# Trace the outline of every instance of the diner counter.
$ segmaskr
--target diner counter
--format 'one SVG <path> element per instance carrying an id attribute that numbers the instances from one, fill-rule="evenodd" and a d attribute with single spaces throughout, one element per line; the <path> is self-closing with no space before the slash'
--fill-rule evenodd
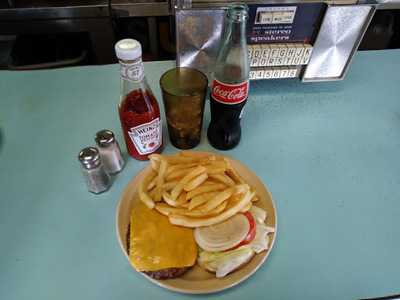
<path id="1" fill-rule="evenodd" d="M 254 171 L 270 189 L 276 205 L 278 220 L 278 230 L 275 245 L 265 264 L 251 277 L 240 285 L 220 293 L 209 295 L 209 299 L 356 299 L 400 293 L 400 85 L 397 65 L 400 60 L 400 50 L 357 52 L 345 81 L 304 84 L 295 80 L 283 80 L 252 82 L 243 120 L 242 140 L 237 148 L 223 153 L 242 162 Z M 133 270 L 119 248 L 115 227 L 115 214 L 118 201 L 125 186 L 146 163 L 127 158 L 127 164 L 107 193 L 96 195 L 87 192 L 77 159 L 78 150 L 88 145 L 94 145 L 94 132 L 107 127 L 115 132 L 125 154 L 116 106 L 119 98 L 119 73 L 117 64 L 41 71 L 0 72 L 1 111 L 0 116 L 0 299 L 14 300 L 75 299 L 195 299 L 196 296 L 173 293 L 158 287 Z M 162 73 L 173 66 L 173 62 L 145 63 L 145 71 L 149 82 L 162 107 L 158 81 Z M 216 151 L 208 143 L 204 130 L 201 143 L 195 150 Z M 177 152 L 169 141 L 164 123 L 165 153 Z M 204 128 L 208 126 L 209 114 L 207 105 Z"/>

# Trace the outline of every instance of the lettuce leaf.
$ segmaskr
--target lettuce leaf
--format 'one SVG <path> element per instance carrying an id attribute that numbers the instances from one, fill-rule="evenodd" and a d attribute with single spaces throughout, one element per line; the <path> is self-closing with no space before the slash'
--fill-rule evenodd
<path id="1" fill-rule="evenodd" d="M 245 263 L 254 255 L 254 251 L 252 249 L 249 245 L 245 245 L 236 249 L 228 251 L 220 252 L 211 252 L 200 250 L 199 257 L 198 261 L 200 265 L 209 270 L 216 272 L 216 277 L 218 278 L 223 277 L 233 271 L 240 266 Z"/>

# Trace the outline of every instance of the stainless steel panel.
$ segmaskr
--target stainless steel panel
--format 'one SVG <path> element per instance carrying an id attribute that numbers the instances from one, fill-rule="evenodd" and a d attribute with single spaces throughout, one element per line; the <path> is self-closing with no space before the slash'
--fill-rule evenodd
<path id="1" fill-rule="evenodd" d="M 170 0 L 171 2 L 171 6 L 175 9 L 188 9 L 192 8 L 192 0 Z"/>
<path id="2" fill-rule="evenodd" d="M 37 20 L 42 19 L 82 18 L 97 17 L 109 17 L 108 0 L 87 0 L 69 1 L 65 0 L 61 1 L 27 0 L 23 1 L 14 1 L 5 8 L 0 8 L 0 20 L 2 21 L 13 20 L 11 21 L 21 20 L 25 21 L 29 19 L 33 19 Z"/>
<path id="3" fill-rule="evenodd" d="M 223 20 L 224 10 L 212 9 L 214 10 L 194 10 L 177 10 L 176 13 L 177 51 L 177 66 L 188 66 L 196 68 L 200 70 L 210 78 L 210 74 L 214 66 L 220 39 L 221 34 L 223 27 Z"/>
<path id="4" fill-rule="evenodd" d="M 332 6 L 328 7 L 322 24 L 315 42 L 313 52 L 309 63 L 303 75 L 303 81 L 315 81 L 336 80 L 343 79 L 347 70 L 354 53 L 357 49 L 360 42 L 376 9 L 372 6 L 351 6 Z"/>
<path id="5" fill-rule="evenodd" d="M 400 0 L 377 0 L 378 4 L 377 9 L 400 9 Z"/>
<path id="6" fill-rule="evenodd" d="M 171 11 L 170 8 L 170 4 L 168 0 L 164 1 L 155 1 L 157 0 L 152 1 L 138 0 L 111 0 L 111 6 L 116 16 L 121 17 L 149 16 L 165 16 L 170 15 Z"/>
<path id="7" fill-rule="evenodd" d="M 305 3 L 319 3 L 321 2 L 329 4 L 344 4 L 348 5 L 352 4 L 356 4 L 359 0 L 244 0 L 240 2 L 248 4 L 282 4 Z M 239 2 L 236 0 L 219 0 L 215 1 L 209 0 L 193 0 L 191 6 L 193 8 L 204 8 L 221 7 L 225 7 L 229 4 Z"/>

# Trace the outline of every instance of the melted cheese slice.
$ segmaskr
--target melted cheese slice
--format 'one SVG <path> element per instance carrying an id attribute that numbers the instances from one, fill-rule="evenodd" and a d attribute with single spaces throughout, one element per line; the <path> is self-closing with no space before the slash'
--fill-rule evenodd
<path id="1" fill-rule="evenodd" d="M 131 263 L 137 271 L 155 271 L 167 268 L 177 268 L 191 266 L 195 263 L 197 256 L 197 246 L 195 242 L 192 229 L 173 225 L 169 221 L 167 217 L 160 214 L 154 209 L 150 210 L 140 201 L 135 201 L 134 205 L 132 209 L 130 231 L 130 248 L 129 255 Z"/>

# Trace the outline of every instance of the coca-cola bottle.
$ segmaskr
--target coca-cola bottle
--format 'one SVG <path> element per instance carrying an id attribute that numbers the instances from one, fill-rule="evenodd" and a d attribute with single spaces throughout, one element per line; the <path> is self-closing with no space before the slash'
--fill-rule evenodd
<path id="1" fill-rule="evenodd" d="M 210 101 L 211 115 L 211 121 L 209 125 L 207 134 L 210 144 L 214 147 L 221 150 L 226 150 L 234 148 L 239 142 L 241 138 L 241 129 L 240 122 L 242 115 L 243 109 L 247 101 L 249 86 L 249 63 L 246 36 L 247 7 L 243 5 L 233 5 L 226 12 L 225 19 L 224 34 L 221 42 L 214 73 L 214 79 L 212 84 Z"/>

